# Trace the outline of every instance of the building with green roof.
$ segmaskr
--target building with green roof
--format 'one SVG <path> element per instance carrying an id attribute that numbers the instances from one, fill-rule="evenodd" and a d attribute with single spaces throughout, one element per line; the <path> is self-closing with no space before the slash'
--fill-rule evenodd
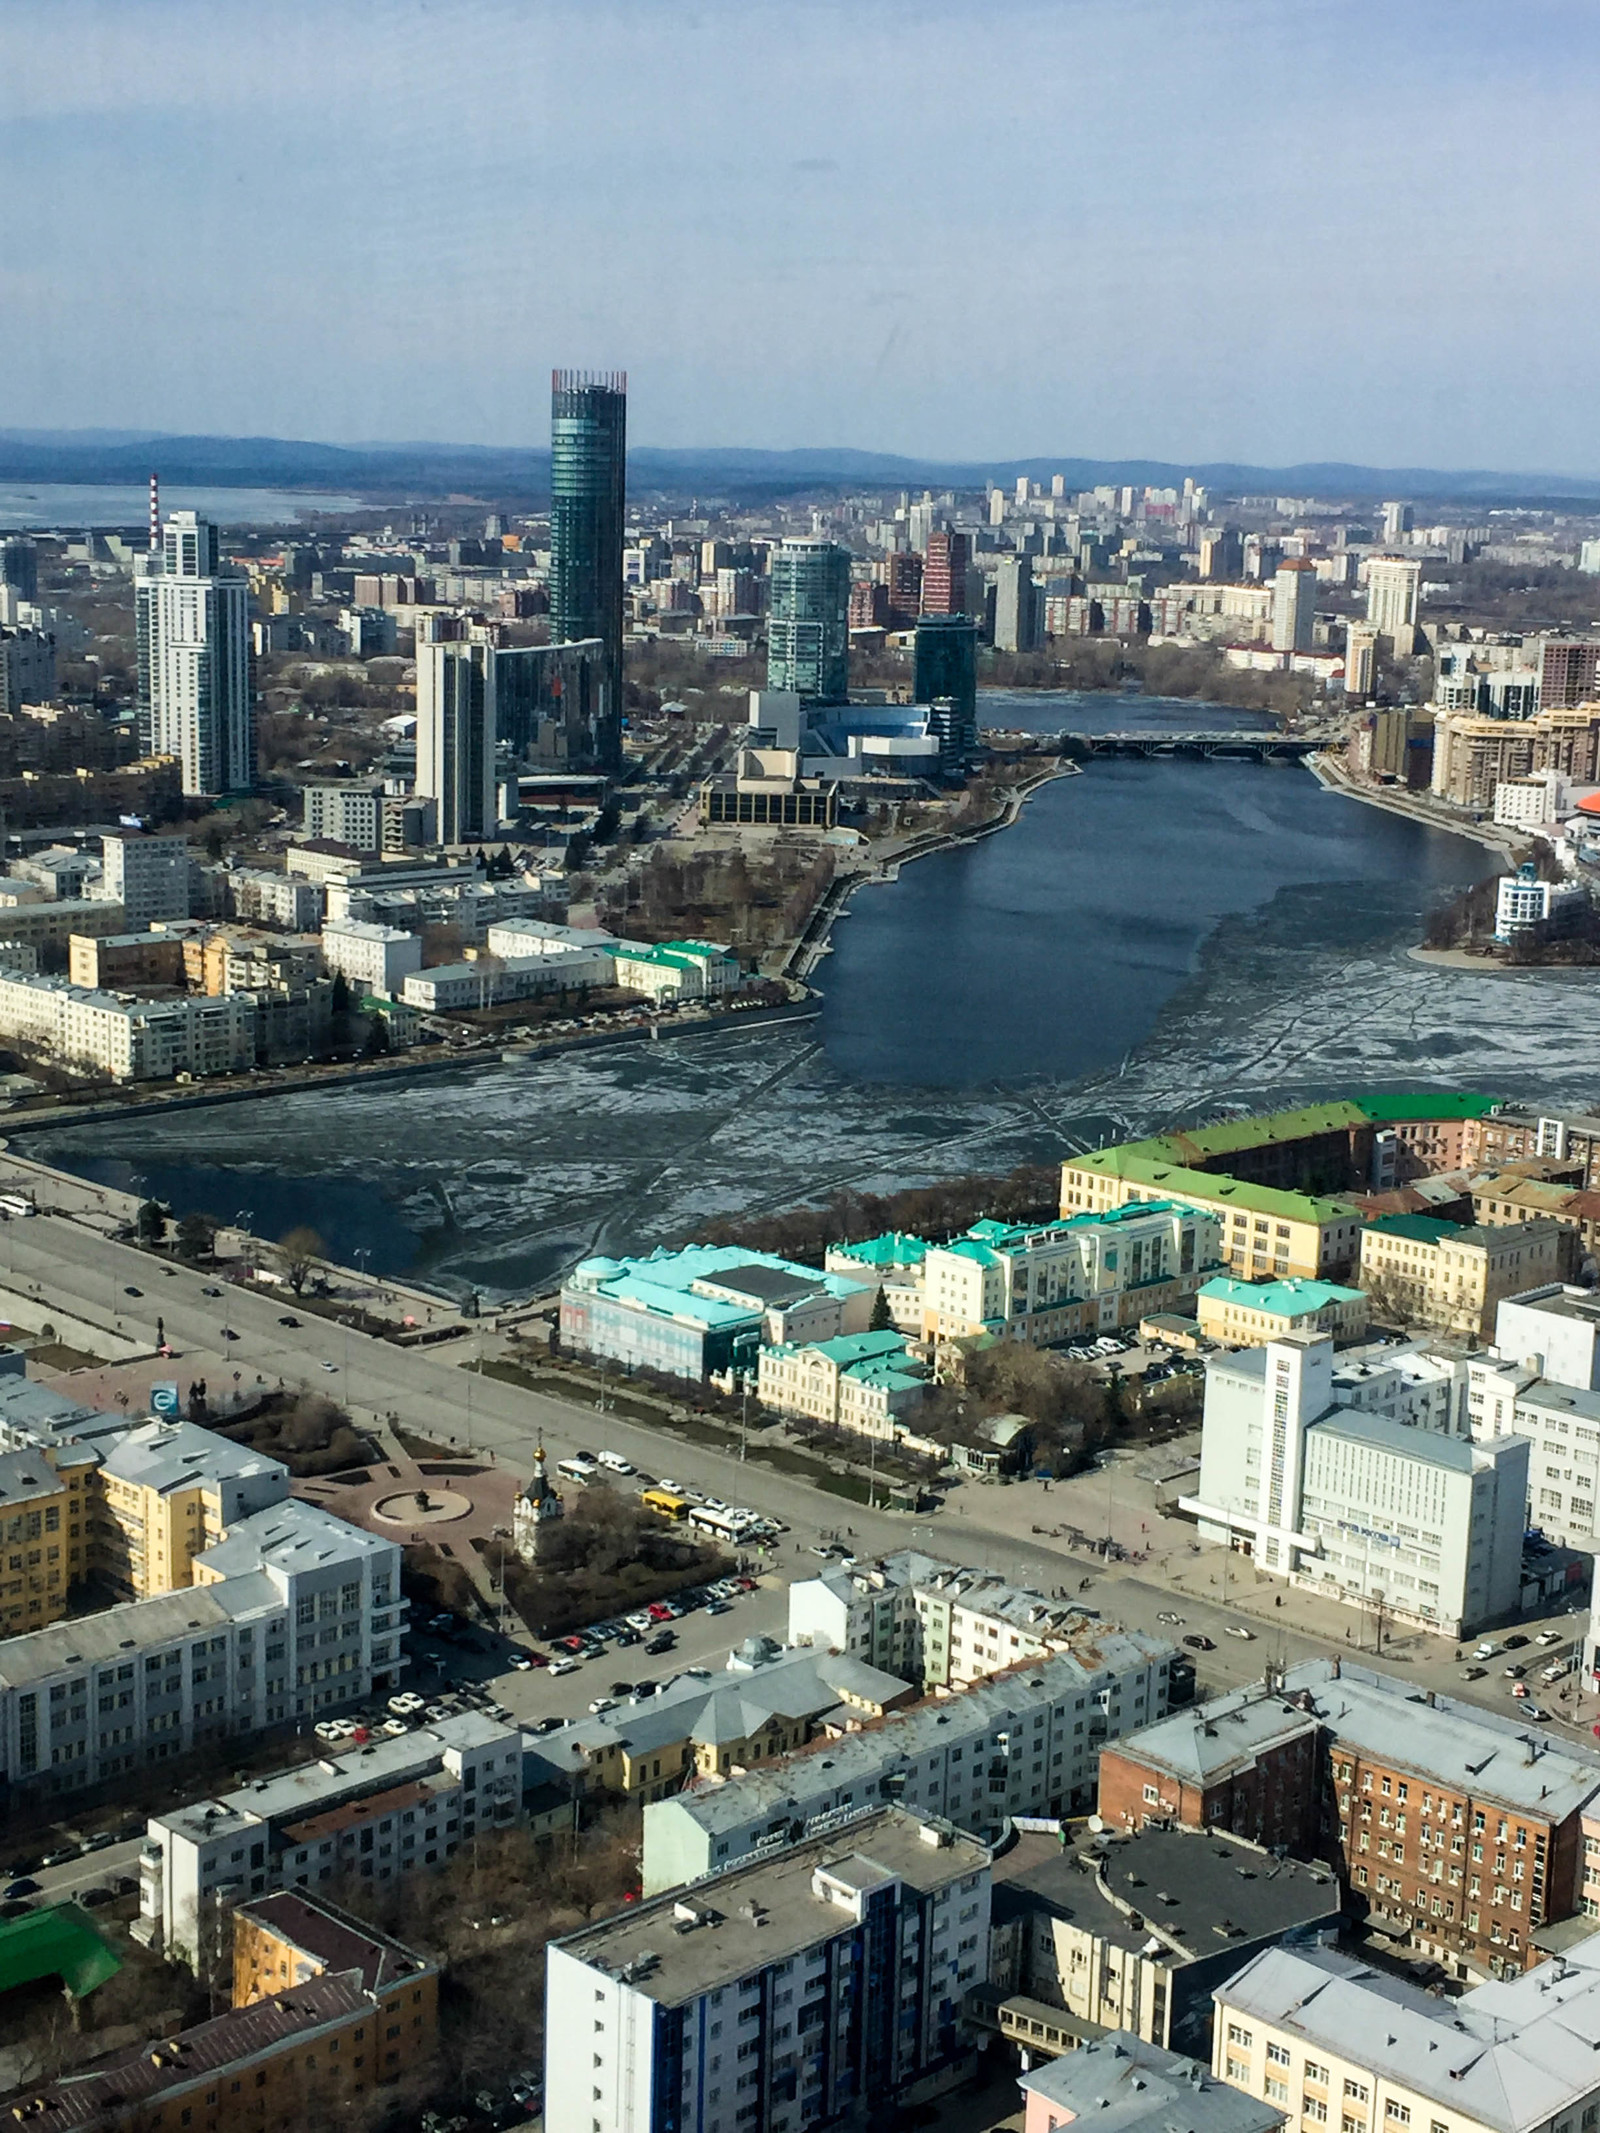
<path id="1" fill-rule="evenodd" d="M 79 1903 L 69 1901 L 31 1909 L 25 1915 L 0 1923 L 0 1993 L 8 1993 L 51 1977 L 59 1977 L 70 1999 L 80 2000 L 119 1972 L 123 1962 L 97 1928 L 90 1914 Z"/>
<path id="2" fill-rule="evenodd" d="M 1196 1296 L 1196 1316 L 1201 1334 L 1226 1346 L 1258 1346 L 1289 1333 L 1329 1332 L 1337 1341 L 1357 1338 L 1365 1331 L 1369 1314 L 1368 1297 L 1359 1289 L 1317 1280 L 1290 1279 L 1252 1282 L 1224 1276 L 1205 1283 Z"/>
<path id="3" fill-rule="evenodd" d="M 761 1404 L 778 1412 L 891 1442 L 908 1434 L 908 1422 L 927 1394 L 930 1380 L 926 1366 L 913 1355 L 905 1335 L 886 1329 L 810 1343 L 783 1343 L 762 1348 L 759 1361 L 758 1394 Z"/>

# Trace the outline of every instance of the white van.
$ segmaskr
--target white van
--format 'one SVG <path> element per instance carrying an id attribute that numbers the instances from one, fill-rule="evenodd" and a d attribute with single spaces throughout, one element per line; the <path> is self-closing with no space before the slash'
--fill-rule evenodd
<path id="1" fill-rule="evenodd" d="M 606 1449 L 598 1455 L 599 1464 L 614 1473 L 622 1475 L 632 1475 L 635 1471 L 634 1466 L 620 1455 Z"/>
<path id="2" fill-rule="evenodd" d="M 598 1470 L 598 1463 L 585 1455 L 559 1461 L 556 1471 L 560 1476 L 576 1483 L 586 1483 Z"/>

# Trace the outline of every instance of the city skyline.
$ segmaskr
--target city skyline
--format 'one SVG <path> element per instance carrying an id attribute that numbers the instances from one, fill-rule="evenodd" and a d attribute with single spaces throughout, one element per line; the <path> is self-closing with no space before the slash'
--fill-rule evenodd
<path id="1" fill-rule="evenodd" d="M 655 445 L 856 448 L 972 462 L 1046 454 L 1288 465 L 1307 460 L 1584 472 L 1600 463 L 1581 365 L 1587 299 L 1573 273 L 1597 214 L 1580 164 L 1600 26 L 1571 0 L 1512 17 L 1483 0 L 1382 12 L 1364 0 L 1331 18 L 1231 0 L 1196 15 L 1174 4 L 1022 6 L 997 27 L 942 4 L 733 11 L 716 0 L 680 22 L 630 4 L 468 0 L 448 11 L 284 5 L 268 21 L 200 16 L 192 0 L 159 0 L 139 10 L 16 0 L 0 31 L 0 172 L 30 238 L 0 269 L 14 339 L 8 424 L 357 439 L 425 437 L 543 446 L 542 371 L 562 363 L 633 372 L 633 434 Z M 1564 335 L 1530 336 L 1522 309 L 1474 293 L 1562 286 Z M 938 217 L 905 212 L 930 155 L 946 170 Z M 383 181 L 399 142 L 417 182 Z M 1484 158 L 1482 140 L 1516 142 L 1514 156 Z M 1463 304 L 1473 331 L 1441 331 Z"/>

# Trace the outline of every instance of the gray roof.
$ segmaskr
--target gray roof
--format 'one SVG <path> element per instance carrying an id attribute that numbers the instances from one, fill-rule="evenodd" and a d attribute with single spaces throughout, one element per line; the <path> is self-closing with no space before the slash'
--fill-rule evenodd
<path id="1" fill-rule="evenodd" d="M 748 1822 L 795 1809 L 799 1799 L 858 1781 L 872 1783 L 884 1772 L 932 1748 L 954 1745 L 1088 1687 L 1107 1673 L 1130 1672 L 1171 1657 L 1171 1645 L 1136 1631 L 1105 1633 L 1096 1648 L 1033 1659 L 954 1695 L 927 1699 L 908 1710 L 894 1713 L 838 1741 L 818 1743 L 708 1790 L 678 1795 L 657 1805 L 686 1813 L 706 1831 L 737 1829 Z"/>
<path id="2" fill-rule="evenodd" d="M 1600 1752 L 1580 1744 L 1550 1739 L 1536 1726 L 1439 1694 L 1430 1703 L 1421 1691 L 1393 1677 L 1333 1659 L 1314 1659 L 1290 1669 L 1283 1680 L 1287 1695 L 1305 1694 L 1317 1716 L 1338 1741 L 1349 1742 L 1371 1756 L 1474 1797 L 1555 1822 L 1580 1809 L 1600 1788 Z"/>
<path id="3" fill-rule="evenodd" d="M 1340 1887 L 1330 1868 L 1276 1857 L 1240 1838 L 1188 1829 L 1150 1826 L 1125 1838 L 1084 1842 L 1065 1850 L 1049 1837 L 1025 1837 L 994 1863 L 994 1910 L 997 1923 L 1010 1911 L 1044 1909 L 1131 1951 L 1148 1948 L 1153 1935 L 1170 1944 L 1173 1966 L 1210 1957 L 1230 1943 L 1240 1947 L 1336 1919 L 1341 1909 Z"/>
<path id="4" fill-rule="evenodd" d="M 1270 2133 L 1285 2122 L 1283 2113 L 1214 2077 L 1197 2061 L 1117 2029 L 1019 2077 L 1019 2088 L 1065 2110 L 1074 2121 L 1092 2118 L 1098 2133 Z"/>
<path id="5" fill-rule="evenodd" d="M 1317 1730 L 1316 1718 L 1291 1704 L 1287 1698 L 1258 1683 L 1177 1710 L 1117 1743 L 1107 1743 L 1111 1752 L 1123 1752 L 1192 1785 L 1203 1787 L 1238 1769 L 1248 1768 L 1263 1751 Z"/>
<path id="6" fill-rule="evenodd" d="M 154 1421 L 131 1428 L 104 1458 L 105 1471 L 131 1484 L 152 1488 L 163 1493 L 225 1479 L 243 1480 L 274 1474 L 281 1476 L 287 1489 L 288 1469 L 283 1464 L 183 1419 Z"/>
<path id="7" fill-rule="evenodd" d="M 117 1660 L 173 1642 L 181 1642 L 188 1632 L 214 1633 L 225 1629 L 241 1610 L 222 1603 L 213 1587 L 191 1587 L 177 1592 L 115 1606 L 97 1614 L 67 1620 L 0 1642 L 0 1684 L 23 1688 L 83 1665 L 88 1666 Z M 262 1580 L 267 1595 L 261 1606 L 282 1612 L 283 1600 Z"/>
<path id="8" fill-rule="evenodd" d="M 1420 1464 L 1429 1464 L 1456 1472 L 1470 1473 L 1485 1449 L 1473 1441 L 1411 1426 L 1374 1412 L 1340 1407 L 1319 1418 L 1313 1426 L 1316 1434 L 1366 1444 Z"/>
<path id="9" fill-rule="evenodd" d="M 0 1454 L 0 1510 L 58 1492 L 63 1483 L 40 1451 L 18 1451 Z"/>
<path id="10" fill-rule="evenodd" d="M 398 1553 L 396 1543 L 351 1525 L 320 1506 L 293 1498 L 231 1524 L 224 1539 L 195 1560 L 208 1570 L 229 1578 L 269 1566 L 298 1573 L 389 1551 Z"/>
<path id="11" fill-rule="evenodd" d="M 1439 1999 L 1346 1956 L 1320 1950 L 1279 1948 L 1262 1953 L 1212 1997 L 1223 2004 L 1371 2068 L 1377 2077 L 1435 2100 L 1457 2118 L 1512 2133 L 1542 2125 L 1600 2089 L 1594 2039 L 1600 2034 L 1600 1949 L 1592 1941 L 1515 1979 L 1484 1984 L 1454 2002 Z"/>
<path id="12" fill-rule="evenodd" d="M 1566 1387 L 1541 1378 L 1517 1393 L 1515 1403 L 1518 1413 L 1525 1409 L 1571 1417 L 1589 1423 L 1600 1423 L 1600 1393 Z"/>
<path id="13" fill-rule="evenodd" d="M 1600 1328 L 1600 1294 L 1566 1285 L 1550 1285 L 1543 1288 L 1504 1298 L 1501 1302 L 1552 1315 L 1580 1320 Z"/>
<path id="14" fill-rule="evenodd" d="M 151 1833 L 166 1828 L 199 1843 L 237 1829 L 277 1820 L 295 1821 L 342 1803 L 425 1775 L 440 1767 L 447 1750 L 470 1751 L 504 1743 L 508 1749 L 520 1743 L 519 1731 L 477 1713 L 468 1713 L 395 1738 L 381 1738 L 358 1747 L 335 1749 L 321 1757 L 224 1794 L 197 1800 L 149 1822 Z"/>
<path id="15" fill-rule="evenodd" d="M 981 1871 L 991 1859 L 987 1846 L 936 1819 L 885 1806 L 860 1816 L 825 1836 L 806 1840 L 755 1861 L 744 1861 L 684 1888 L 633 1906 L 556 1944 L 566 1955 L 634 1985 L 656 2003 L 672 2007 L 794 1955 L 820 1941 L 855 1930 L 852 1914 L 813 1887 L 819 1871 L 853 1889 L 875 1887 L 894 1877 L 922 1895 Z"/>
<path id="16" fill-rule="evenodd" d="M 883 1705 L 913 1693 L 905 1680 L 844 1655 L 807 1647 L 779 1649 L 770 1657 L 711 1676 L 692 1670 L 670 1679 L 662 1691 L 638 1704 L 628 1703 L 611 1712 L 587 1715 L 539 1741 L 536 1754 L 561 1767 L 581 1767 L 589 1752 L 617 1743 L 635 1757 L 688 1740 L 707 1746 L 746 1739 L 763 1728 L 771 1718 L 818 1719 L 852 1696 L 864 1704 Z"/>

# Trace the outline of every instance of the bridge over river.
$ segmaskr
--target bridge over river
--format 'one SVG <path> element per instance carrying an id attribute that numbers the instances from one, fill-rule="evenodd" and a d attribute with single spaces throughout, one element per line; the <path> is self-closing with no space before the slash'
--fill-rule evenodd
<path id="1" fill-rule="evenodd" d="M 1308 737 L 1267 730 L 1200 729 L 1186 732 L 1136 729 L 1110 732 L 1063 732 L 1059 738 L 1065 750 L 1086 756 L 1101 755 L 1160 757 L 1191 755 L 1202 758 L 1299 759 L 1316 753 L 1329 745 L 1327 738 Z"/>

